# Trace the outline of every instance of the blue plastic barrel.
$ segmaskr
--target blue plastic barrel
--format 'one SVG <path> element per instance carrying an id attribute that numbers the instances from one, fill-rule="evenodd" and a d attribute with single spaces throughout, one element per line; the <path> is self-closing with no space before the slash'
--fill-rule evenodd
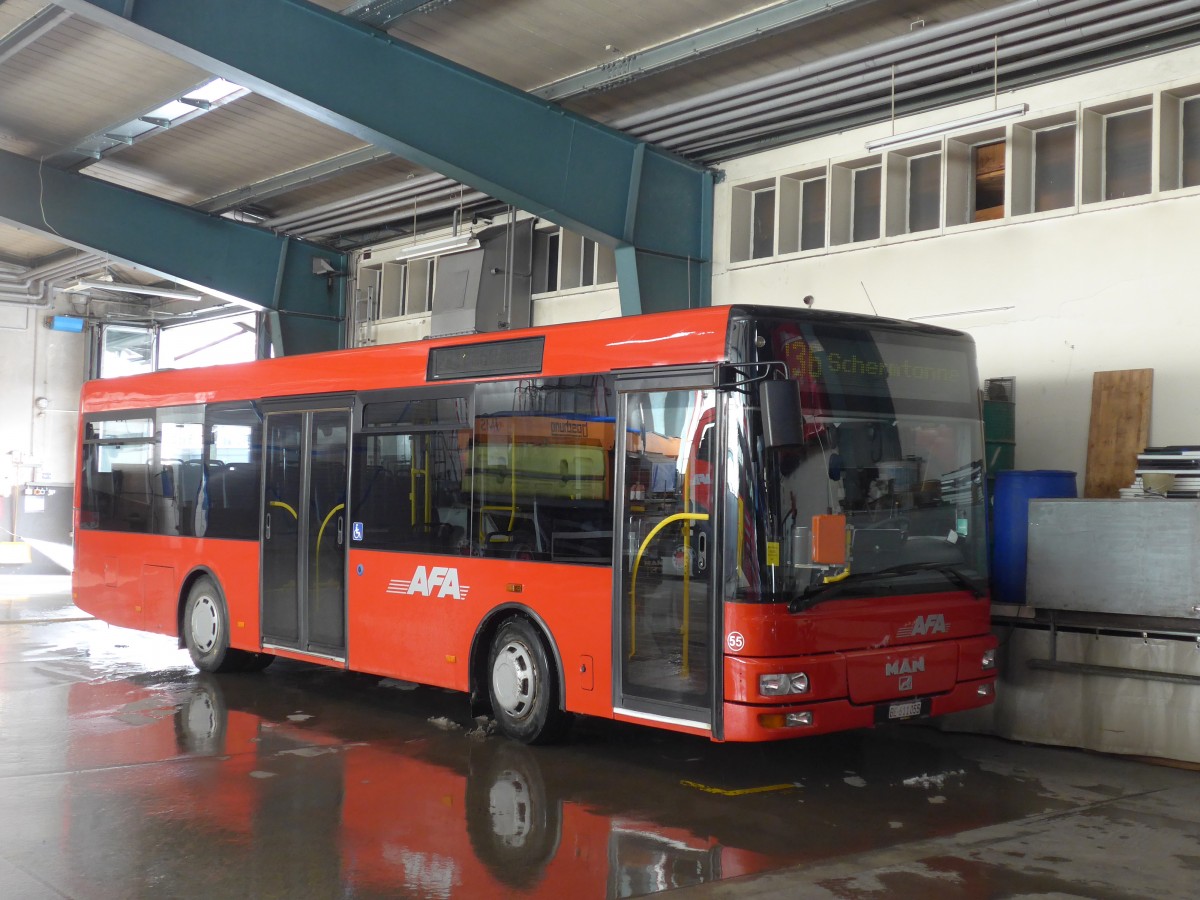
<path id="1" fill-rule="evenodd" d="M 993 504 L 992 587 L 993 600 L 997 602 L 1023 604 L 1026 600 L 1027 544 L 1028 540 L 1029 500 L 1037 498 L 1073 498 L 1077 496 L 1076 473 L 1071 471 L 1045 470 L 1006 470 L 996 474 Z"/>

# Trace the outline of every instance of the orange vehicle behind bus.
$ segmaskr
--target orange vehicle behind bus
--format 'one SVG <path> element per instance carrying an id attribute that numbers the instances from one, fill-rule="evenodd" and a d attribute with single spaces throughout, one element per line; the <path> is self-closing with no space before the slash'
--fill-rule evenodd
<path id="1" fill-rule="evenodd" d="M 983 455 L 973 343 L 960 332 L 878 318 L 759 307 L 721 307 L 310 355 L 88 382 L 81 399 L 74 589 L 78 606 L 114 624 L 177 636 L 203 671 L 260 668 L 278 656 L 462 690 L 515 740 L 534 743 L 558 738 L 574 713 L 639 722 L 727 741 L 773 740 L 937 715 L 990 703 L 996 675 L 987 590 Z"/>

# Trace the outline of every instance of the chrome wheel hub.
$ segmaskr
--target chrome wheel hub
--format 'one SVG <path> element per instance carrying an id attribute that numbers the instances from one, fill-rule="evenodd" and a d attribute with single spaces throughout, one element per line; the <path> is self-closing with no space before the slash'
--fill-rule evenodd
<path id="1" fill-rule="evenodd" d="M 213 597 L 203 596 L 193 606 L 189 624 L 190 632 L 194 646 L 202 653 L 207 653 L 215 646 L 218 638 L 220 617 Z"/>
<path id="2" fill-rule="evenodd" d="M 522 643 L 514 640 L 507 643 L 497 655 L 492 667 L 492 684 L 495 700 L 508 715 L 514 718 L 521 718 L 531 713 L 537 692 L 537 675 L 529 649 Z"/>

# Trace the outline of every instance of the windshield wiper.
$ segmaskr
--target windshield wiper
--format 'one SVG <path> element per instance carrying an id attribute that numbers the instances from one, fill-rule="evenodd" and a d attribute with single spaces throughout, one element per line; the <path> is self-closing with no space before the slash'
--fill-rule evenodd
<path id="1" fill-rule="evenodd" d="M 920 572 L 930 571 L 939 573 L 955 585 L 969 592 L 977 598 L 981 598 L 986 594 L 961 569 L 949 563 L 929 562 L 919 562 L 896 565 L 883 569 L 863 572 L 852 572 L 838 580 L 809 586 L 801 595 L 788 604 L 789 613 L 798 613 L 808 609 L 822 602 L 820 597 L 833 589 L 844 585 L 848 582 L 857 582 L 897 576 L 903 576 Z"/>

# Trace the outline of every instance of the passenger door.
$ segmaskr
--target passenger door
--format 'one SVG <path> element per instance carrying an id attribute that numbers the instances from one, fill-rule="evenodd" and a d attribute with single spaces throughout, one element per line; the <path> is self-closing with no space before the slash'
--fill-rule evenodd
<path id="1" fill-rule="evenodd" d="M 615 617 L 614 704 L 618 711 L 649 719 L 712 727 L 719 655 L 713 639 L 720 613 L 714 589 L 714 512 L 712 508 L 716 417 L 715 392 L 711 387 L 675 388 L 679 375 L 671 382 L 633 378 L 617 385 L 621 393 L 619 434 L 625 436 L 617 501 L 619 572 L 616 580 Z"/>
<path id="2" fill-rule="evenodd" d="M 267 414 L 265 428 L 265 466 L 262 533 L 262 632 L 264 645 L 344 659 L 346 650 L 346 498 L 349 469 L 350 411 L 349 407 L 275 411 Z"/>

